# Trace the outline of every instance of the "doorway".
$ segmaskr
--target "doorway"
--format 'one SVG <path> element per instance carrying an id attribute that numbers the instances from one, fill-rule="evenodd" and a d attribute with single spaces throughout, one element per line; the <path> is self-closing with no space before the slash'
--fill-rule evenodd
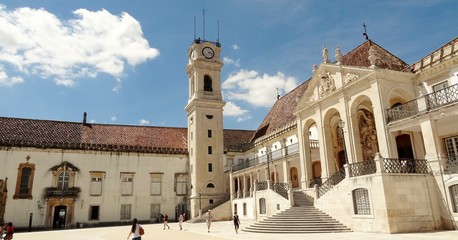
<path id="1" fill-rule="evenodd" d="M 57 205 L 54 209 L 53 223 L 53 227 L 54 229 L 58 229 L 65 228 L 66 223 L 66 219 L 67 207 L 62 205 L 58 206 Z"/>
<path id="2" fill-rule="evenodd" d="M 414 159 L 414 156 L 412 146 L 411 139 L 409 134 L 403 134 L 396 137 L 396 141 L 398 156 L 398 158 L 403 159 L 401 158 Z"/>

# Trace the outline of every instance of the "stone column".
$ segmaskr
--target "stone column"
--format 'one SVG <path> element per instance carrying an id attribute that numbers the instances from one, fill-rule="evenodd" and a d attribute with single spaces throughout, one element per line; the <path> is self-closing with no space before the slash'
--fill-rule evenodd
<path id="1" fill-rule="evenodd" d="M 285 159 L 283 162 L 283 178 L 284 176 L 283 181 L 285 183 L 289 183 L 291 178 L 290 175 L 290 163 Z"/>
<path id="2" fill-rule="evenodd" d="M 421 129 L 423 136 L 423 140 L 426 154 L 425 158 L 431 166 L 433 172 L 437 172 L 441 171 L 441 167 L 442 163 L 441 162 L 442 158 L 440 140 L 438 137 L 437 131 L 436 120 L 430 119 L 420 123 Z"/>
<path id="3" fill-rule="evenodd" d="M 243 197 L 244 199 L 247 195 L 246 180 L 246 174 L 243 174 Z"/>
<path id="4" fill-rule="evenodd" d="M 233 175 L 232 170 L 229 175 L 229 180 L 230 178 L 229 182 L 230 194 L 230 199 L 233 200 L 234 188 L 233 184 L 234 178 L 233 180 Z"/>

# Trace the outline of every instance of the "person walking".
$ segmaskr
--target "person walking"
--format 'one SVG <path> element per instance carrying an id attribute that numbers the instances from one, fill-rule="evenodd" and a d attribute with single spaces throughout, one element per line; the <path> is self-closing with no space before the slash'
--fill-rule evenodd
<path id="1" fill-rule="evenodd" d="M 142 227 L 141 226 L 138 222 L 136 218 L 134 218 L 132 222 L 132 225 L 129 233 L 127 237 L 128 240 L 131 235 L 132 235 L 132 239 L 130 240 L 141 240 L 141 236 L 143 233 Z"/>
<path id="2" fill-rule="evenodd" d="M 211 210 L 208 210 L 206 218 L 206 222 L 208 230 L 208 234 L 210 231 L 210 230 L 212 219 L 212 215 Z"/>
<path id="3" fill-rule="evenodd" d="M 179 221 L 179 225 L 181 231 L 182 229 L 182 222 L 184 221 L 184 217 L 183 214 L 180 214 L 178 219 Z"/>
<path id="4" fill-rule="evenodd" d="M 234 213 L 233 220 L 236 233 L 238 234 L 238 230 L 240 225 L 240 220 L 238 215 L 236 211 Z"/>
<path id="5" fill-rule="evenodd" d="M 165 227 L 168 227 L 169 230 L 170 228 L 168 224 L 168 216 L 166 212 L 164 215 L 163 223 L 164 225 L 163 230 L 165 230 Z"/>
<path id="6" fill-rule="evenodd" d="M 6 234 L 4 238 L 6 240 L 8 240 L 13 239 L 14 229 L 12 222 L 8 222 L 6 226 Z"/>

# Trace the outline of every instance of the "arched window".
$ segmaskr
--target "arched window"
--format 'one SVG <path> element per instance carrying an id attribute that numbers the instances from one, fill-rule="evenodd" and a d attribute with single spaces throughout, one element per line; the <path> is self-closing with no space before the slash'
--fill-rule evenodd
<path id="1" fill-rule="evenodd" d="M 208 183 L 207 186 L 207 188 L 215 188 L 214 184 L 212 183 Z"/>
<path id="2" fill-rule="evenodd" d="M 456 184 L 449 187 L 451 201 L 453 209 L 453 212 L 458 212 L 458 184 Z"/>
<path id="3" fill-rule="evenodd" d="M 212 78 L 211 80 L 210 76 L 206 75 L 204 75 L 204 91 L 207 91 L 212 92 L 213 88 L 212 90 Z"/>
<path id="4" fill-rule="evenodd" d="M 266 202 L 265 198 L 260 198 L 259 201 L 259 213 L 262 214 L 266 214 Z"/>
<path id="5" fill-rule="evenodd" d="M 359 188 L 352 191 L 352 195 L 354 208 L 354 213 L 358 215 L 370 215 L 371 213 L 369 198 L 368 190 L 364 188 Z"/>

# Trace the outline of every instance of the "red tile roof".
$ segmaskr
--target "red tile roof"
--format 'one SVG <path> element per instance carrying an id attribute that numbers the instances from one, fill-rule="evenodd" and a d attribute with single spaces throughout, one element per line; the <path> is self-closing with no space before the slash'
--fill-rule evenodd
<path id="1" fill-rule="evenodd" d="M 297 104 L 297 101 L 300 99 L 307 88 L 309 81 L 306 81 L 282 97 L 277 100 L 266 117 L 258 128 L 252 140 L 257 139 L 283 127 L 291 123 L 297 119 L 293 114 Z"/>
<path id="2" fill-rule="evenodd" d="M 361 67 L 369 67 L 372 65 L 368 59 L 369 53 L 369 49 L 371 45 L 375 48 L 378 58 L 376 62 L 376 66 L 377 68 L 393 70 L 397 71 L 401 71 L 409 65 L 403 61 L 396 56 L 392 54 L 371 40 L 367 40 L 362 44 L 352 50 L 346 54 L 342 58 L 342 64 L 345 65 Z"/>
<path id="3" fill-rule="evenodd" d="M 96 124 L 89 124 L 83 125 L 83 123 L 46 120 L 38 120 L 0 117 L 0 146 L 7 146 L 48 148 L 69 149 L 76 149 L 110 151 L 141 152 L 171 154 L 187 154 L 187 128 L 143 126 Z M 224 130 L 224 143 L 226 147 L 240 146 L 247 143 L 255 131 L 241 130 Z"/>

